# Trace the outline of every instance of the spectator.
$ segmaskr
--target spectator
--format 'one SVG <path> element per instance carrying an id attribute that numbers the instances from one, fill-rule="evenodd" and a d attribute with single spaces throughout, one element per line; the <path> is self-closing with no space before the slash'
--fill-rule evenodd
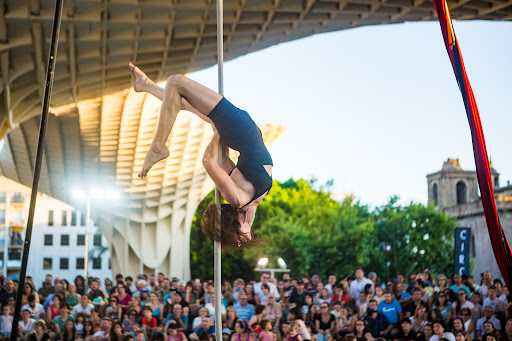
<path id="1" fill-rule="evenodd" d="M 45 312 L 43 306 L 39 303 L 36 302 L 36 298 L 34 294 L 29 294 L 27 300 L 28 298 L 28 303 L 26 304 L 22 307 L 22 311 L 27 310 L 31 312 L 31 317 L 36 320 L 38 320 L 43 317 Z"/>
<path id="2" fill-rule="evenodd" d="M 471 311 L 467 308 L 463 308 L 461 311 L 462 320 L 464 325 L 464 329 L 467 335 L 468 335 L 473 339 L 474 339 L 476 335 L 475 336 L 476 325 L 472 318 L 471 317 Z"/>
<path id="3" fill-rule="evenodd" d="M 417 337 L 417 341 L 429 341 L 433 335 L 433 330 L 432 323 L 427 323 L 424 327 L 423 329 L 423 333 L 422 333 Z"/>
<path id="4" fill-rule="evenodd" d="M 85 295 L 85 289 L 86 291 L 85 284 L 85 279 L 81 276 L 80 275 L 76 277 L 74 281 L 76 289 L 76 292 L 81 295 Z"/>
<path id="5" fill-rule="evenodd" d="M 454 274 L 453 277 L 453 284 L 449 289 L 453 292 L 457 294 L 459 293 L 459 290 L 464 290 L 466 293 L 467 298 L 471 297 L 471 293 L 468 287 L 462 284 L 462 279 L 461 275 L 457 274 Z"/>
<path id="6" fill-rule="evenodd" d="M 262 286 L 263 284 L 267 284 L 269 288 L 269 293 L 273 293 L 274 294 L 276 299 L 279 299 L 280 297 L 278 290 L 276 285 L 270 282 L 269 283 L 270 277 L 270 273 L 266 272 L 263 272 L 260 278 L 260 282 L 256 283 L 254 286 L 254 293 L 259 296 L 260 302 L 263 302 L 262 298 L 263 296 Z"/>
<path id="7" fill-rule="evenodd" d="M 189 335 L 190 340 L 204 340 L 204 338 L 203 334 L 207 336 L 212 335 L 215 333 L 215 327 L 212 323 L 212 322 L 211 318 L 207 315 L 203 316 L 201 326 L 192 333 Z M 240 320 L 238 321 L 242 321 L 244 320 Z"/>
<path id="8" fill-rule="evenodd" d="M 492 306 L 489 305 L 484 308 L 484 316 L 477 321 L 476 328 L 476 338 L 480 338 L 483 333 L 484 327 L 483 329 L 484 325 L 485 322 L 489 322 L 493 324 L 494 328 L 499 331 L 500 329 L 501 331 L 501 325 L 499 319 L 498 319 L 494 316 L 494 312 Z"/>
<path id="9" fill-rule="evenodd" d="M 66 302 L 72 307 L 78 304 L 81 300 L 81 295 L 77 293 L 77 289 L 75 283 L 71 282 L 68 286 L 68 292 L 66 296 Z"/>
<path id="10" fill-rule="evenodd" d="M 315 328 L 317 332 L 317 341 L 327 341 L 327 337 L 331 331 L 335 331 L 335 317 L 330 312 L 328 303 L 322 303 L 320 306 L 320 313 L 316 315 L 315 320 Z"/>
<path id="11" fill-rule="evenodd" d="M 195 330 L 201 326 L 202 320 L 204 316 L 209 316 L 209 311 L 205 307 L 201 307 L 199 310 L 199 316 L 198 316 L 193 320 L 192 325 L 192 330 Z"/>
<path id="12" fill-rule="evenodd" d="M 281 305 L 280 305 L 275 302 L 276 300 L 274 294 L 270 293 L 268 297 L 268 300 L 265 305 L 264 316 L 265 318 L 269 320 L 273 327 L 279 327 L 279 323 L 283 315 Z"/>
<path id="13" fill-rule="evenodd" d="M 89 298 L 87 295 L 83 295 L 85 296 L 82 296 L 82 302 L 74 307 L 73 308 L 71 314 L 72 315 L 76 317 L 78 313 L 83 313 L 87 318 L 91 318 L 91 313 L 94 308 L 94 306 L 93 305 L 89 303 Z"/>
<path id="14" fill-rule="evenodd" d="M 447 288 L 447 278 L 445 275 L 441 274 L 437 276 L 437 284 L 434 288 L 434 291 L 437 292 L 444 292 Z"/>
<path id="15" fill-rule="evenodd" d="M 94 336 L 96 337 L 103 338 L 101 339 L 109 338 L 110 334 L 111 334 L 112 322 L 110 319 L 106 318 L 104 318 L 101 322 L 101 330 L 94 333 Z"/>
<path id="16" fill-rule="evenodd" d="M 435 303 L 432 306 L 432 310 L 437 309 L 439 309 L 443 319 L 446 321 L 450 321 L 451 320 L 452 310 L 452 306 L 448 301 L 445 292 L 441 291 L 441 292 L 434 294 Z"/>
<path id="17" fill-rule="evenodd" d="M 152 315 L 157 319 L 157 323 L 163 320 L 164 312 L 164 308 L 163 304 L 158 301 L 158 297 L 157 293 L 153 292 L 150 295 L 150 301 L 145 305 L 150 308 L 152 312 Z M 175 304 L 175 306 L 179 305 L 180 309 L 182 306 L 178 304 L 177 304 Z M 144 289 L 146 289 L 145 286 Z"/>
<path id="18" fill-rule="evenodd" d="M 482 341 L 497 341 L 497 337 L 495 333 L 487 333 L 482 336 Z"/>
<path id="19" fill-rule="evenodd" d="M 311 336 L 307 329 L 303 320 L 303 317 L 299 308 L 295 307 L 295 308 L 290 309 L 287 319 L 290 322 L 294 322 L 298 329 L 297 333 L 302 339 L 303 340 L 311 340 Z"/>
<path id="20" fill-rule="evenodd" d="M 32 333 L 28 335 L 27 340 L 30 341 L 47 341 L 51 338 L 50 337 L 48 333 L 46 333 L 46 325 L 44 321 L 45 320 L 39 320 L 35 322 L 35 333 Z"/>
<path id="21" fill-rule="evenodd" d="M 428 315 L 426 310 L 426 306 L 421 305 L 419 306 L 418 306 L 415 312 L 414 316 L 410 317 L 410 322 L 411 320 L 412 325 L 411 327 L 414 332 L 418 334 L 422 332 L 423 328 L 428 322 Z"/>
<path id="22" fill-rule="evenodd" d="M 216 310 L 215 305 L 215 296 L 211 296 L 212 299 L 211 303 L 207 303 L 205 306 L 208 310 L 212 321 L 215 321 L 215 314 Z M 222 304 L 220 305 L 221 309 L 221 314 L 222 318 L 225 318 L 226 314 L 226 307 Z"/>
<path id="23" fill-rule="evenodd" d="M 173 321 L 177 324 L 179 332 L 180 331 L 186 331 L 188 328 L 188 316 L 184 314 L 183 313 L 183 309 L 181 305 L 177 304 L 176 303 L 173 307 L 173 312 L 168 315 L 167 319 L 167 323 L 171 323 Z"/>
<path id="24" fill-rule="evenodd" d="M 259 341 L 272 341 L 274 340 L 274 336 L 272 332 L 272 324 L 269 320 L 265 319 L 261 321 L 261 325 L 262 331 L 259 333 L 258 338 Z"/>
<path id="25" fill-rule="evenodd" d="M 74 322 L 72 320 L 68 320 L 65 322 L 65 326 L 63 329 L 60 340 L 63 341 L 74 341 L 78 339 L 78 335 L 75 326 Z"/>
<path id="26" fill-rule="evenodd" d="M 455 336 L 455 331 L 460 330 L 465 330 L 464 328 L 464 324 L 462 318 L 458 318 L 458 317 L 453 320 L 452 332 Z"/>
<path id="27" fill-rule="evenodd" d="M 13 298 L 15 301 L 17 293 L 14 289 L 14 284 L 12 280 L 8 279 L 7 279 L 5 283 L 5 287 L 0 290 L 0 302 L 2 306 L 4 306 L 9 303 L 9 298 Z"/>
<path id="28" fill-rule="evenodd" d="M 357 339 L 357 341 L 365 341 L 373 339 L 372 335 L 371 334 L 366 328 L 365 324 L 363 320 L 358 320 L 355 325 L 355 328 L 354 335 Z"/>
<path id="29" fill-rule="evenodd" d="M 426 302 L 422 300 L 423 296 L 421 289 L 417 288 L 413 289 L 412 299 L 409 303 L 405 305 L 404 309 L 404 313 L 405 317 L 410 317 L 414 315 L 416 311 L 419 306 L 422 306 L 426 308 Z"/>
<path id="30" fill-rule="evenodd" d="M 91 339 L 94 335 L 93 330 L 93 323 L 90 321 L 85 321 L 84 324 L 84 329 L 81 335 L 81 339 L 83 339 L 87 341 Z"/>
<path id="31" fill-rule="evenodd" d="M 128 317 L 123 320 L 122 324 L 123 330 L 124 330 L 131 333 L 134 331 L 134 326 L 137 322 L 139 315 L 139 314 L 136 310 L 130 309 L 128 312 L 127 316 Z"/>
<path id="32" fill-rule="evenodd" d="M 454 312 L 454 316 L 457 317 L 461 317 L 461 309 L 463 308 L 467 308 L 471 310 L 469 311 L 473 311 L 474 307 L 474 304 L 470 301 L 467 300 L 467 296 L 466 291 L 462 288 L 458 290 L 457 295 L 457 301 L 452 304 L 452 309 Z"/>
<path id="33" fill-rule="evenodd" d="M 128 292 L 128 286 L 123 284 L 119 284 L 118 286 L 117 284 L 117 294 L 118 302 L 123 311 L 123 315 L 128 311 L 128 307 L 131 300 L 131 296 Z"/>
<path id="34" fill-rule="evenodd" d="M 290 341 L 304 341 L 304 340 L 300 334 L 299 335 L 300 326 L 298 323 L 292 322 L 290 326 L 288 338 L 285 340 Z"/>
<path id="35" fill-rule="evenodd" d="M 412 325 L 410 319 L 406 317 L 404 317 L 401 321 L 400 326 L 401 324 L 401 327 L 394 338 L 395 341 L 415 341 L 417 338 L 417 333 L 412 329 Z"/>
<path id="36" fill-rule="evenodd" d="M 483 334 L 485 334 L 492 333 L 497 334 L 497 332 L 494 326 L 490 321 L 485 321 L 483 325 Z M 483 339 L 483 336 L 482 337 Z"/>
<path id="37" fill-rule="evenodd" d="M 333 295 L 334 293 L 334 289 L 336 285 L 336 276 L 334 275 L 329 275 L 328 280 L 328 284 L 324 287 L 329 291 L 330 295 Z"/>
<path id="38" fill-rule="evenodd" d="M 245 322 L 249 322 L 249 321 L 255 313 L 254 308 L 252 305 L 248 304 L 248 297 L 245 293 L 240 296 L 240 303 L 239 303 L 234 306 L 238 315 L 240 319 L 244 320 Z"/>
<path id="39" fill-rule="evenodd" d="M 59 283 L 55 285 L 55 289 L 53 293 L 49 294 L 44 301 L 41 301 L 43 305 L 44 308 L 47 309 L 53 304 L 53 298 L 57 295 L 59 295 L 60 297 L 64 297 L 64 292 L 63 285 L 60 283 Z M 37 297 L 36 300 L 37 302 Z"/>
<path id="40" fill-rule="evenodd" d="M 452 334 L 454 334 L 456 341 L 466 341 L 466 335 L 464 331 L 462 330 L 457 330 Z"/>
<path id="41" fill-rule="evenodd" d="M 305 284 L 303 280 L 299 280 L 298 279 L 296 288 L 293 290 L 290 296 L 290 301 L 291 303 L 295 303 L 297 307 L 301 307 L 304 305 L 305 301 L 305 297 L 307 293 L 305 290 Z"/>
<path id="42" fill-rule="evenodd" d="M 493 281 L 491 272 L 487 271 L 486 270 L 483 274 L 483 276 L 482 281 L 478 290 L 479 294 L 480 292 L 481 297 L 486 298 L 488 294 L 487 292 L 489 287 L 493 285 Z"/>
<path id="43" fill-rule="evenodd" d="M 233 306 L 229 306 L 228 308 L 227 306 L 227 318 L 226 320 L 227 324 L 227 328 L 233 332 L 236 322 L 239 318 L 236 310 Z"/>
<path id="44" fill-rule="evenodd" d="M 483 305 L 484 309 L 486 306 L 492 306 L 493 309 L 495 313 L 499 313 L 503 311 L 504 311 L 504 305 L 502 301 L 497 297 L 497 291 L 495 286 L 493 285 L 492 285 L 488 287 L 487 293 L 487 297 L 483 300 Z"/>
<path id="45" fill-rule="evenodd" d="M 107 307 L 106 312 L 106 316 L 111 319 L 121 321 L 122 319 L 122 310 L 118 303 L 118 298 L 114 296 L 109 299 L 109 304 Z"/>
<path id="46" fill-rule="evenodd" d="M 393 300 L 390 291 L 385 291 L 384 296 L 384 300 L 379 303 L 378 307 L 378 311 L 384 315 L 390 324 L 386 330 L 385 335 L 391 333 L 393 337 L 399 327 L 399 322 L 402 318 L 402 309 L 399 303 L 394 298 Z"/>
<path id="47" fill-rule="evenodd" d="M 367 310 L 366 316 L 363 319 L 369 332 L 371 333 L 374 338 L 381 337 L 385 335 L 385 330 L 389 327 L 389 322 L 383 314 L 378 311 L 378 302 L 372 299 L 369 303 L 369 307 Z"/>
<path id="48" fill-rule="evenodd" d="M 352 298 L 356 300 L 359 300 L 359 293 L 363 291 L 367 283 L 373 285 L 373 282 L 364 276 L 364 272 L 362 268 L 357 268 L 355 272 L 356 278 L 350 285 L 350 293 Z"/>
<path id="49" fill-rule="evenodd" d="M 31 318 L 31 311 L 26 309 L 25 308 L 22 312 L 21 317 L 22 317 L 21 321 L 19 321 L 18 331 L 19 335 L 23 337 L 31 333 L 35 328 L 35 320 Z"/>
<path id="50" fill-rule="evenodd" d="M 11 316 L 10 311 L 10 306 L 6 304 L 2 308 L 3 315 L 0 318 L 0 334 L 4 340 L 6 340 L 10 338 L 12 328 L 13 316 Z"/>
<path id="51" fill-rule="evenodd" d="M 33 295 L 35 299 L 35 302 L 38 303 L 40 302 L 39 297 L 39 296 L 36 291 L 34 285 L 30 282 L 27 281 L 24 286 L 23 290 L 22 305 L 24 305 L 28 303 L 28 297 L 29 295 Z"/>
<path id="52" fill-rule="evenodd" d="M 186 336 L 183 332 L 179 331 L 178 330 L 178 326 L 174 321 L 169 323 L 168 323 L 164 329 L 164 340 L 169 341 L 187 341 L 187 337 Z"/>
<path id="53" fill-rule="evenodd" d="M 245 293 L 247 294 L 248 298 L 248 303 L 254 306 L 260 304 L 259 298 L 257 294 L 255 293 L 253 284 L 249 283 L 247 283 L 245 287 Z"/>
<path id="54" fill-rule="evenodd" d="M 248 326 L 258 333 L 261 332 L 261 328 L 260 323 L 264 318 L 264 314 L 265 306 L 261 305 L 257 305 L 255 309 L 255 313 L 249 321 Z"/>
<path id="55" fill-rule="evenodd" d="M 38 291 L 39 297 L 39 301 L 43 302 L 45 301 L 47 296 L 50 294 L 55 292 L 55 288 L 52 285 L 53 278 L 51 274 L 48 274 L 42 286 Z"/>
<path id="56" fill-rule="evenodd" d="M 512 341 L 512 319 L 510 319 L 506 322 L 505 329 L 505 333 L 504 333 L 500 336 L 499 341 Z"/>
<path id="57" fill-rule="evenodd" d="M 64 331 L 66 324 L 67 321 L 75 322 L 75 317 L 69 314 L 70 310 L 69 304 L 65 303 L 64 302 L 60 308 L 60 315 L 54 318 L 53 321 L 55 328 L 56 331 L 58 335 L 63 331 Z"/>
<path id="58" fill-rule="evenodd" d="M 449 341 L 455 341 L 455 337 L 451 332 L 447 332 L 446 329 L 446 325 L 444 321 L 440 320 L 433 322 L 433 333 L 434 333 L 430 340 L 431 341 L 441 341 L 442 339 L 446 339 Z"/>
<path id="59" fill-rule="evenodd" d="M 244 320 L 240 319 L 239 319 L 235 325 L 235 333 L 232 334 L 231 339 L 233 341 L 239 341 L 244 340 L 251 341 L 255 341 L 254 333 L 253 335 L 248 325 Z"/>
<path id="60" fill-rule="evenodd" d="M 52 303 L 46 310 L 46 316 L 51 320 L 60 315 L 61 297 L 60 295 L 54 295 L 52 298 Z"/>

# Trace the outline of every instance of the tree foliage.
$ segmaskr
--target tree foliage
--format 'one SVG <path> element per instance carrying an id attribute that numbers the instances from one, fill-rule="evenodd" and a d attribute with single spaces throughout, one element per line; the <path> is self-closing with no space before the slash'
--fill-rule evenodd
<path id="1" fill-rule="evenodd" d="M 454 220 L 437 211 L 433 207 L 412 203 L 405 207 L 398 206 L 396 197 L 390 199 L 388 204 L 372 211 L 349 196 L 341 203 L 331 199 L 328 190 L 333 183 L 328 183 L 315 191 L 315 181 L 295 180 L 291 179 L 283 183 L 274 182 L 273 188 L 258 208 L 253 228 L 254 234 L 264 242 L 264 246 L 256 249 L 233 250 L 223 256 L 222 275 L 225 280 L 232 280 L 239 277 L 247 279 L 260 277 L 252 271 L 260 257 L 269 257 L 272 266 L 277 266 L 276 258 L 284 258 L 293 276 L 318 274 L 324 277 L 330 273 L 343 277 L 351 274 L 358 265 L 369 271 L 375 271 L 385 278 L 393 277 L 398 273 L 412 273 L 428 268 L 435 272 L 450 272 L 452 265 Z M 191 251 L 192 277 L 204 279 L 213 278 L 213 243 L 201 233 L 200 219 L 204 210 L 214 199 L 213 191 L 200 204 L 194 219 L 191 235 Z"/>

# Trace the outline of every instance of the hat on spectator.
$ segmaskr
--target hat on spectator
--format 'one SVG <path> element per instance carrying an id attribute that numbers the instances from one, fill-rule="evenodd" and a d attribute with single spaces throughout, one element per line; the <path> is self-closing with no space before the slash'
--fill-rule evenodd
<path id="1" fill-rule="evenodd" d="M 147 288 L 143 288 L 139 291 L 144 292 L 149 292 L 149 289 Z"/>
<path id="2" fill-rule="evenodd" d="M 297 283 L 298 285 L 302 285 L 305 283 L 301 280 L 298 280 Z"/>
<path id="3" fill-rule="evenodd" d="M 35 325 L 40 325 L 44 328 L 46 328 L 46 322 L 42 319 L 37 320 L 35 323 L 37 324 Z"/>
<path id="4" fill-rule="evenodd" d="M 271 292 L 268 296 L 268 298 L 275 298 L 275 295 L 272 293 Z"/>
<path id="5" fill-rule="evenodd" d="M 372 276 L 377 277 L 377 276 L 376 272 L 370 272 L 369 271 L 368 276 Z"/>
<path id="6" fill-rule="evenodd" d="M 437 276 L 437 279 L 444 278 L 446 281 L 447 277 L 443 274 L 441 274 Z"/>
<path id="7" fill-rule="evenodd" d="M 226 328 L 222 330 L 222 334 L 232 335 L 231 334 L 231 332 L 229 328 Z"/>

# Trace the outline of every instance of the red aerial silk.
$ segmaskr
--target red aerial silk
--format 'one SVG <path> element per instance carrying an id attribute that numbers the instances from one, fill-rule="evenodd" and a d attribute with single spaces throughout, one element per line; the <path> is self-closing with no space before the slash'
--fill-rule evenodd
<path id="1" fill-rule="evenodd" d="M 451 15 L 446 0 L 434 0 L 434 3 L 440 24 L 447 51 L 463 98 L 471 131 L 476 167 L 477 176 L 480 189 L 482 202 L 490 238 L 495 257 L 503 278 L 507 287 L 511 288 L 511 249 L 500 222 L 496 206 L 489 162 L 484 136 L 483 130 L 476 102 L 464 65 L 458 42 L 452 24 Z"/>

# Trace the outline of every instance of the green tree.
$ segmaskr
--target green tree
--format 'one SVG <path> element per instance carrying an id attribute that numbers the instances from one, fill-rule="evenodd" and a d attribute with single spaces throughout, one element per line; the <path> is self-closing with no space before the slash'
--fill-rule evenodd
<path id="1" fill-rule="evenodd" d="M 265 246 L 253 249 L 232 249 L 229 254 L 223 253 L 222 278 L 231 281 L 236 278 L 254 279 L 260 276 L 252 271 L 260 257 L 268 257 L 275 267 L 277 258 L 284 258 L 293 277 L 316 274 L 324 277 L 332 273 L 340 277 L 352 275 L 355 268 L 359 266 L 371 271 L 377 271 L 382 278 L 392 278 L 398 273 L 412 273 L 428 268 L 435 273 L 450 273 L 452 266 L 454 219 L 448 217 L 431 206 L 413 203 L 403 207 L 399 206 L 397 197 L 392 197 L 388 204 L 372 211 L 349 196 L 341 203 L 332 200 L 328 191 L 332 183 L 320 186 L 315 190 L 315 180 L 308 181 L 291 179 L 281 184 L 275 180 L 271 191 L 258 207 L 253 229 L 256 237 L 262 239 Z M 200 204 L 194 219 L 191 235 L 192 276 L 203 280 L 213 278 L 213 244 L 201 231 L 200 219 L 208 204 L 214 201 L 213 191 Z"/>
<path id="2" fill-rule="evenodd" d="M 376 241 L 378 245 L 378 256 L 374 260 L 374 264 L 377 265 L 381 274 L 386 274 L 389 279 L 400 273 L 407 275 L 428 269 L 434 273 L 449 273 L 453 271 L 453 235 L 456 224 L 456 220 L 435 209 L 432 205 L 426 206 L 422 204 L 412 203 L 404 207 L 397 205 L 398 197 L 392 197 L 386 205 L 375 210 L 376 226 Z"/>

